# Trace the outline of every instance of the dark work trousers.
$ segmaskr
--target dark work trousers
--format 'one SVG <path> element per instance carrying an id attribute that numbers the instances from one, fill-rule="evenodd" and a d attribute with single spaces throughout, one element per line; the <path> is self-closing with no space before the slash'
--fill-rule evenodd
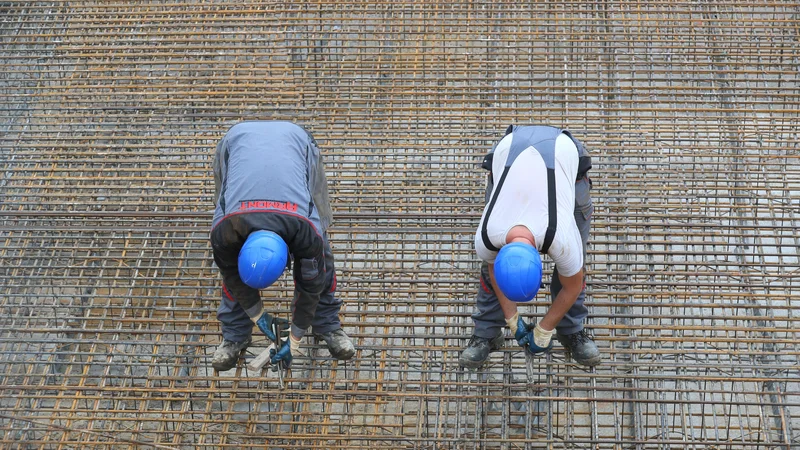
<path id="1" fill-rule="evenodd" d="M 296 288 L 292 305 L 293 315 L 300 314 L 313 315 L 312 323 L 312 333 L 319 334 L 339 329 L 341 326 L 338 314 L 342 304 L 341 300 L 335 296 L 336 278 L 333 255 L 326 235 L 324 248 L 327 271 L 326 287 L 314 311 L 294 311 L 300 293 Z M 221 324 L 222 333 L 225 340 L 236 342 L 242 342 L 250 336 L 254 326 L 252 321 L 241 306 L 223 295 L 217 313 L 217 317 Z M 269 305 L 264 309 L 269 311 Z"/>
<path id="2" fill-rule="evenodd" d="M 499 301 L 491 285 L 488 269 L 488 263 L 484 262 L 481 267 L 480 280 L 477 296 L 477 310 L 472 316 L 475 327 L 474 335 L 488 339 L 494 338 L 506 323 Z M 593 204 L 590 195 L 591 184 L 587 176 L 575 182 L 575 203 L 574 216 L 581 235 L 584 255 L 584 264 L 586 260 Z M 558 334 L 565 335 L 575 333 L 583 329 L 583 322 L 588 314 L 588 309 L 584 306 L 585 294 L 585 284 L 583 289 L 574 304 L 556 327 Z M 562 287 L 558 275 L 558 270 L 554 269 L 551 281 L 551 301 L 555 299 Z M 488 201 L 493 187 L 489 182 L 486 193 L 486 201 Z"/>

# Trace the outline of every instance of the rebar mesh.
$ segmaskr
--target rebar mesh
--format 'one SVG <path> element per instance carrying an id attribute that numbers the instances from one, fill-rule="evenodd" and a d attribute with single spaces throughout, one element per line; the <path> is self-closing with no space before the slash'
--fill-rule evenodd
<path id="1" fill-rule="evenodd" d="M 799 273 L 800 185 L 800 93 L 798 89 L 800 2 L 765 0 L 742 1 L 320 2 L 164 0 L 0 2 L 0 274 L 0 441 L 5 448 L 357 448 L 792 449 L 800 445 Z M 219 285 L 208 243 L 213 185 L 210 169 L 214 146 L 230 125 L 250 119 L 292 120 L 311 130 L 323 148 L 335 215 L 331 238 L 336 257 L 344 327 L 356 340 L 358 355 L 348 363 L 332 361 L 319 342 L 307 340 L 310 357 L 297 360 L 283 390 L 272 372 L 253 373 L 244 366 L 215 375 L 209 358 L 220 338 L 215 315 Z M 592 150 L 595 212 L 589 258 L 590 327 L 605 356 L 601 367 L 587 372 L 566 359 L 562 349 L 528 364 L 512 340 L 479 371 L 462 371 L 456 362 L 471 333 L 478 267 L 471 240 L 483 206 L 482 156 L 512 123 L 548 123 L 573 130 Z M 273 310 L 287 318 L 292 285 L 286 280 L 264 292 Z M 549 297 L 542 294 L 524 314 L 543 314 Z M 262 336 L 247 353 L 250 359 L 267 345 Z"/>

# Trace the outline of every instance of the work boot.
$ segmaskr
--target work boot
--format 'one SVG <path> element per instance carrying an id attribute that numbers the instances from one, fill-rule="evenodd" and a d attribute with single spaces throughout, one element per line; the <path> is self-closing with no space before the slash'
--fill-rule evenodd
<path id="1" fill-rule="evenodd" d="M 505 339 L 502 328 L 493 339 L 484 338 L 474 335 L 472 336 L 467 346 L 462 352 L 459 358 L 459 365 L 468 368 L 478 368 L 485 362 L 488 357 L 490 352 L 500 350 L 503 346 Z"/>
<path id="2" fill-rule="evenodd" d="M 575 362 L 584 366 L 595 366 L 601 362 L 601 356 L 597 347 L 585 329 L 583 329 L 575 333 L 566 335 L 556 334 L 558 340 Z"/>
<path id="3" fill-rule="evenodd" d="M 354 346 L 351 340 L 341 328 L 336 330 L 319 334 L 315 334 L 315 336 L 325 341 L 332 357 L 339 360 L 348 360 L 354 356 L 355 352 Z"/>
<path id="4" fill-rule="evenodd" d="M 223 338 L 222 343 L 217 348 L 212 359 L 212 367 L 221 372 L 229 370 L 236 366 L 241 351 L 247 348 L 251 343 L 251 339 L 249 336 L 245 341 L 239 342 L 230 341 Z"/>

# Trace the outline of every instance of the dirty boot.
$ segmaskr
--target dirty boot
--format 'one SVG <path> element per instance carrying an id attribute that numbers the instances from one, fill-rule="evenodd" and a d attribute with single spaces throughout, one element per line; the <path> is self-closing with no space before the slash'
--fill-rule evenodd
<path id="1" fill-rule="evenodd" d="M 235 342 L 224 339 L 221 344 L 217 347 L 212 359 L 212 367 L 220 372 L 229 370 L 236 366 L 241 351 L 247 348 L 251 343 L 251 339 L 249 336 L 244 342 Z"/>
<path id="2" fill-rule="evenodd" d="M 341 328 L 336 330 L 314 335 L 326 342 L 327 347 L 332 357 L 339 360 L 347 360 L 353 357 L 355 353 L 355 349 L 351 340 Z"/>
<path id="3" fill-rule="evenodd" d="M 575 333 L 567 335 L 556 334 L 557 339 L 576 363 L 589 367 L 597 365 L 601 362 L 601 356 L 597 347 L 585 329 L 583 329 Z"/>
<path id="4" fill-rule="evenodd" d="M 463 350 L 459 358 L 459 363 L 462 367 L 471 368 L 477 368 L 481 366 L 488 357 L 490 352 L 500 350 L 503 346 L 505 340 L 502 328 L 493 339 L 488 339 L 473 335 L 470 340 L 467 347 Z"/>

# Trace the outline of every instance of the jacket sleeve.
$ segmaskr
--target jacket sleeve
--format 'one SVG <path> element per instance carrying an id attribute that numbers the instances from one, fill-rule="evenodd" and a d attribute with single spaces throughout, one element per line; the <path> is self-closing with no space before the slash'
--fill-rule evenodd
<path id="1" fill-rule="evenodd" d="M 327 284 L 327 273 L 328 269 L 323 251 L 321 247 L 318 255 L 307 258 L 296 258 L 294 262 L 295 300 L 294 298 L 292 323 L 301 330 L 305 330 L 310 327 L 322 294 Z"/>
<path id="2" fill-rule="evenodd" d="M 309 187 L 314 205 L 317 209 L 320 218 L 321 230 L 323 232 L 329 228 L 332 221 L 332 210 L 330 204 L 327 182 L 322 156 L 318 149 L 314 149 L 317 154 L 316 158 L 312 163 L 310 167 Z"/>
<path id="3" fill-rule="evenodd" d="M 247 312 L 252 308 L 260 305 L 260 295 L 259 290 L 249 287 L 241 280 L 238 270 L 238 254 L 243 244 L 241 240 L 233 238 L 236 233 L 221 233 L 212 233 L 211 240 L 214 260 L 221 273 L 223 279 L 222 290 L 223 299 L 236 302 Z"/>

